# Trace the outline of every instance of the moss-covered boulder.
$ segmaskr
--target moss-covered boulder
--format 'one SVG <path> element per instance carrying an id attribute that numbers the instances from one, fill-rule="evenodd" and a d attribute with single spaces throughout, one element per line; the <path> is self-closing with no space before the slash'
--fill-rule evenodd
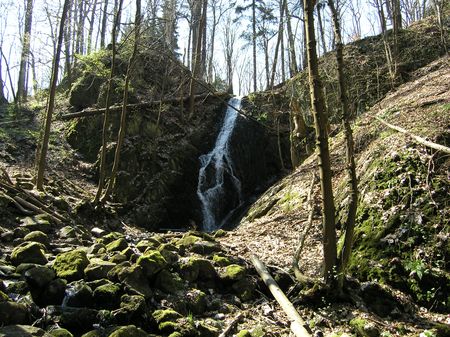
<path id="1" fill-rule="evenodd" d="M 215 252 L 217 252 L 221 250 L 220 244 L 216 242 L 201 240 L 203 241 L 198 241 L 193 244 L 191 250 L 193 252 L 203 255 L 209 255 Z"/>
<path id="2" fill-rule="evenodd" d="M 33 263 L 41 265 L 45 265 L 48 261 L 44 254 L 46 248 L 42 244 L 34 242 L 26 242 L 16 247 L 15 247 L 11 254 L 11 263 L 16 266 L 23 263 Z"/>
<path id="3" fill-rule="evenodd" d="M 87 285 L 84 281 L 77 281 L 69 284 L 66 290 L 66 294 L 63 305 L 70 307 L 76 307 L 80 308 L 85 307 L 92 307 L 94 303 L 93 294 L 91 287 Z"/>
<path id="4" fill-rule="evenodd" d="M 33 242 L 37 242 L 42 244 L 48 247 L 49 241 L 48 235 L 41 231 L 33 231 L 24 236 L 24 241 Z"/>
<path id="5" fill-rule="evenodd" d="M 147 250 L 149 249 L 152 250 L 158 249 L 158 248 L 161 244 L 161 242 L 156 238 L 150 237 L 150 238 L 143 240 L 139 241 L 136 245 L 136 247 L 139 251 L 143 253 Z"/>
<path id="6" fill-rule="evenodd" d="M 113 268 L 108 274 L 108 278 L 114 281 L 118 280 L 118 281 L 123 283 L 126 289 L 130 290 L 136 294 L 140 294 L 149 299 L 153 294 L 151 289 L 147 278 L 141 266 L 136 264 L 132 265 L 126 262 Z"/>
<path id="7" fill-rule="evenodd" d="M 245 278 L 246 274 L 246 269 L 243 267 L 239 265 L 235 264 L 231 264 L 231 265 L 226 266 L 222 273 L 220 273 L 220 278 L 225 281 L 231 282 L 235 282 Z"/>
<path id="8" fill-rule="evenodd" d="M 56 328 L 58 329 L 54 329 L 48 332 L 51 336 L 56 337 L 73 337 L 73 334 L 71 333 L 66 329 L 60 328 Z"/>
<path id="9" fill-rule="evenodd" d="M 219 336 L 220 332 L 218 328 L 211 325 L 205 322 L 200 322 L 196 325 L 198 332 L 198 334 L 203 337 L 215 337 Z"/>
<path id="10" fill-rule="evenodd" d="M 36 266 L 25 271 L 24 276 L 30 288 L 36 288 L 40 289 L 44 287 L 48 284 L 54 279 L 56 275 L 54 270 L 48 267 L 44 266 Z"/>
<path id="11" fill-rule="evenodd" d="M 149 335 L 143 330 L 133 325 L 128 325 L 130 326 L 123 326 L 119 328 L 110 334 L 108 337 L 148 337 Z"/>
<path id="12" fill-rule="evenodd" d="M 174 294 L 183 289 L 184 283 L 183 281 L 177 273 L 173 273 L 167 270 L 163 270 L 157 274 L 155 281 L 155 287 L 167 293 L 171 293 Z"/>
<path id="13" fill-rule="evenodd" d="M 232 284 L 232 288 L 235 294 L 243 301 L 248 301 L 253 297 L 256 286 L 252 280 L 248 278 L 244 278 Z"/>
<path id="14" fill-rule="evenodd" d="M 380 335 L 380 330 L 376 325 L 375 323 L 367 321 L 367 320 L 359 318 L 354 318 L 349 323 L 358 337 L 379 337 Z"/>
<path id="15" fill-rule="evenodd" d="M 93 324 L 99 324 L 98 311 L 93 309 L 87 308 L 65 308 L 60 317 L 59 322 L 60 326 L 70 331 L 76 335 L 80 335 L 89 331 L 92 329 Z"/>
<path id="16" fill-rule="evenodd" d="M 109 252 L 117 251 L 121 251 L 127 248 L 128 246 L 128 244 L 125 238 L 120 238 L 111 242 L 106 245 L 106 250 Z"/>
<path id="17" fill-rule="evenodd" d="M 153 251 L 148 251 L 143 255 L 138 258 L 137 263 L 143 270 L 147 278 L 151 278 L 157 273 L 163 269 L 167 266 L 167 262 L 160 252 L 156 250 L 151 250 Z"/>
<path id="18" fill-rule="evenodd" d="M 21 226 L 22 226 L 29 230 L 30 232 L 35 231 L 40 231 L 48 234 L 51 230 L 51 225 L 48 216 L 44 214 L 40 214 L 32 217 L 28 217 L 21 219 Z"/>
<path id="19" fill-rule="evenodd" d="M 90 259 L 90 262 L 88 266 L 84 269 L 84 273 L 86 277 L 86 279 L 90 281 L 102 279 L 107 277 L 108 272 L 114 267 L 116 266 L 116 264 L 112 262 L 101 260 L 103 259 L 93 258 L 95 259 Z"/>
<path id="20" fill-rule="evenodd" d="M 251 333 L 249 332 L 251 331 L 245 330 L 241 330 L 241 332 L 240 330 L 236 336 L 237 337 L 252 337 Z"/>
<path id="21" fill-rule="evenodd" d="M 148 310 L 146 302 L 144 297 L 139 295 L 130 295 L 126 294 L 121 297 L 120 302 L 120 306 L 121 307 L 111 312 L 114 318 L 119 324 L 126 324 L 137 323 L 141 324 L 147 320 Z"/>
<path id="22" fill-rule="evenodd" d="M 112 309 L 117 308 L 120 302 L 120 298 L 121 290 L 119 286 L 115 284 L 110 283 L 99 286 L 95 289 L 93 293 L 94 302 L 99 309 Z"/>
<path id="23" fill-rule="evenodd" d="M 51 337 L 53 336 L 41 329 L 33 326 L 27 325 L 10 325 L 6 326 L 0 327 L 0 337 Z"/>
<path id="24" fill-rule="evenodd" d="M 217 266 L 222 267 L 227 266 L 231 264 L 232 264 L 232 262 L 228 257 L 217 254 L 216 253 L 213 257 L 213 261 Z"/>
<path id="25" fill-rule="evenodd" d="M 21 324 L 26 324 L 30 323 L 30 314 L 26 305 L 25 304 L 17 303 L 10 301 L 6 301 L 4 302 L 0 302 L 0 325 Z"/>
<path id="26" fill-rule="evenodd" d="M 98 243 L 103 243 L 101 244 L 107 245 L 112 242 L 121 238 L 124 238 L 124 236 L 122 233 L 118 232 L 111 232 L 98 239 L 97 240 Z"/>
<path id="27" fill-rule="evenodd" d="M 78 248 L 77 250 L 61 253 L 57 255 L 53 265 L 53 269 L 55 270 L 58 277 L 63 278 L 69 281 L 79 280 L 84 277 L 84 272 L 85 268 L 89 265 L 89 260 L 85 251 Z"/>
<path id="28" fill-rule="evenodd" d="M 189 249 L 191 247 L 197 242 L 203 241 L 202 240 L 202 238 L 198 236 L 189 233 L 184 235 L 183 236 L 183 237 L 175 242 L 175 245 L 179 247 L 181 247 L 185 249 Z"/>
<path id="29" fill-rule="evenodd" d="M 190 282 L 196 281 L 197 279 L 205 281 L 213 280 L 217 277 L 217 273 L 210 260 L 195 257 L 191 257 L 186 259 L 181 262 L 180 269 L 180 273 L 182 278 Z"/>
<path id="30" fill-rule="evenodd" d="M 175 321 L 178 319 L 183 317 L 181 314 L 171 309 L 167 309 L 163 310 L 157 310 L 152 313 L 152 317 L 155 319 L 156 323 L 161 324 L 159 323 L 170 321 Z"/>
<path id="31" fill-rule="evenodd" d="M 185 295 L 186 304 L 188 311 L 196 315 L 200 315 L 202 314 L 207 310 L 208 302 L 206 294 L 202 291 L 197 289 L 192 289 Z"/>

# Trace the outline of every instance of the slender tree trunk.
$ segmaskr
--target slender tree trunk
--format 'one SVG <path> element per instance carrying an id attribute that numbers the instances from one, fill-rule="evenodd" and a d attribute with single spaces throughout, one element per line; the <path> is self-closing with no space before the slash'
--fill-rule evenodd
<path id="1" fill-rule="evenodd" d="M 116 180 L 118 170 L 120 162 L 120 155 L 122 146 L 125 138 L 126 124 L 127 113 L 128 95 L 129 84 L 132 70 L 134 66 L 135 60 L 137 54 L 137 50 L 139 42 L 141 22 L 141 0 L 136 0 L 135 28 L 135 38 L 133 50 L 132 54 L 130 57 L 127 70 L 124 89 L 122 110 L 120 122 L 120 126 L 118 136 L 113 165 L 109 182 L 101 201 L 103 202 L 108 199 L 109 199 L 110 195 L 114 188 Z"/>
<path id="2" fill-rule="evenodd" d="M 319 28 L 320 39 L 322 47 L 322 52 L 324 55 L 327 51 L 325 39 L 325 34 L 323 25 L 322 20 L 322 14 L 321 14 L 323 6 L 320 2 L 317 6 L 317 13 Z"/>
<path id="3" fill-rule="evenodd" d="M 294 35 L 292 29 L 291 20 L 289 11 L 287 3 L 285 0 L 284 5 L 284 10 L 286 19 L 286 23 L 288 36 L 289 47 L 290 61 L 290 76 L 293 77 L 298 71 L 298 67 L 296 57 L 295 46 L 295 42 Z"/>
<path id="4" fill-rule="evenodd" d="M 0 105 L 5 104 L 8 102 L 5 95 L 4 91 L 5 83 L 3 80 L 2 73 L 2 68 L 1 55 L 0 58 Z M 0 47 L 2 47 L 1 45 Z"/>
<path id="5" fill-rule="evenodd" d="M 64 28 L 65 22 L 69 8 L 70 2 L 69 0 L 65 0 L 62 12 L 59 30 L 57 49 L 54 57 L 48 102 L 47 101 L 47 106 L 44 132 L 39 155 L 37 160 L 36 187 L 39 190 L 43 190 L 44 174 L 46 162 L 46 155 L 47 155 L 51 124 L 54 107 L 59 66 L 60 57 L 64 32 Z"/>
<path id="6" fill-rule="evenodd" d="M 204 27 L 206 24 L 204 13 L 201 13 L 200 18 L 200 22 L 198 26 L 198 30 L 196 35 L 197 39 L 195 42 L 195 57 L 193 67 L 193 72 L 192 77 L 190 83 L 190 89 L 189 112 L 189 118 L 192 118 L 194 113 L 195 98 L 196 90 L 197 84 L 196 86 L 196 81 L 199 76 L 201 72 L 201 54 L 202 42 Z M 207 0 L 203 0 L 203 11 L 206 7 L 205 5 L 207 2 Z"/>
<path id="7" fill-rule="evenodd" d="M 210 54 L 208 62 L 208 73 L 207 78 L 209 83 L 211 83 L 214 81 L 213 76 L 213 69 L 214 49 L 215 43 L 217 22 L 216 13 L 216 4 L 213 3 L 212 7 L 213 23 L 211 28 L 210 49 Z"/>
<path id="8" fill-rule="evenodd" d="M 100 48 L 105 48 L 106 32 L 107 27 L 108 7 L 108 0 L 103 0 L 104 2 L 104 4 L 102 14 L 101 34 L 100 35 Z"/>
<path id="9" fill-rule="evenodd" d="M 253 91 L 256 92 L 257 90 L 257 68 L 256 47 L 257 49 L 256 42 L 256 4 L 255 0 L 252 0 L 252 43 L 253 51 L 252 49 L 253 55 Z"/>
<path id="10" fill-rule="evenodd" d="M 31 62 L 32 78 L 33 78 L 32 82 L 32 86 L 34 95 L 36 95 L 36 94 L 38 90 L 38 86 L 36 70 L 35 58 L 33 53 L 30 53 L 31 58 Z M 56 50 L 55 49 L 54 54 L 56 54 Z"/>
<path id="11" fill-rule="evenodd" d="M 328 0 L 328 4 L 332 15 L 336 45 L 336 56 L 340 97 L 342 113 L 342 120 L 344 131 L 346 146 L 346 169 L 349 180 L 348 185 L 349 190 L 348 194 L 350 199 L 345 230 L 344 244 L 340 256 L 340 262 L 338 268 L 338 278 L 339 288 L 342 289 L 343 284 L 345 277 L 346 268 L 350 257 L 352 248 L 356 214 L 358 203 L 358 189 L 355 160 L 354 155 L 354 147 L 353 134 L 350 123 L 350 114 L 345 77 L 345 65 L 343 55 L 343 45 L 339 17 L 338 13 L 333 0 Z"/>
<path id="12" fill-rule="evenodd" d="M 280 14 L 277 42 L 276 44 L 274 56 L 274 60 L 272 66 L 272 70 L 270 80 L 270 84 L 267 86 L 271 89 L 273 89 L 275 78 L 276 71 L 278 60 L 278 55 L 284 32 L 283 29 L 284 25 L 283 14 L 283 10 L 284 4 L 287 0 L 283 0 L 280 4 L 280 9 L 281 7 Z M 282 63 L 282 69 L 284 65 Z"/>
<path id="13" fill-rule="evenodd" d="M 109 111 L 111 96 L 112 85 L 112 81 L 114 76 L 115 65 L 116 61 L 116 37 L 117 29 L 119 25 L 120 15 L 122 8 L 123 0 L 119 0 L 117 11 L 114 16 L 114 21 L 112 31 L 112 59 L 108 85 L 106 97 L 106 103 L 103 123 L 102 134 L 102 145 L 100 153 L 99 183 L 96 195 L 94 199 L 94 203 L 98 203 L 102 195 L 105 181 L 106 169 L 106 156 L 108 136 L 109 116 L 110 111 Z"/>
<path id="14" fill-rule="evenodd" d="M 208 1 L 204 0 L 203 5 L 201 24 L 202 32 L 202 42 L 201 59 L 201 63 L 199 77 L 200 78 L 204 79 L 206 74 L 207 56 L 207 5 Z"/>
<path id="15" fill-rule="evenodd" d="M 92 39 L 93 35 L 94 23 L 97 6 L 97 0 L 93 0 L 92 6 L 92 10 L 89 25 L 88 37 L 87 46 L 87 53 L 90 54 L 92 50 Z"/>
<path id="16" fill-rule="evenodd" d="M 27 0 L 27 3 L 25 13 L 25 18 L 24 33 L 22 43 L 22 51 L 20 61 L 18 80 L 18 85 L 16 98 L 18 101 L 18 103 L 24 102 L 26 100 L 27 94 L 26 79 L 30 52 L 30 44 L 32 23 L 33 13 L 33 0 Z"/>
<path id="17" fill-rule="evenodd" d="M 316 146 L 319 152 L 318 161 L 321 185 L 323 216 L 323 240 L 324 262 L 324 279 L 329 286 L 335 282 L 335 271 L 337 256 L 336 246 L 335 211 L 332 184 L 332 176 L 329 151 L 328 140 L 327 121 L 328 117 L 326 111 L 322 84 L 319 76 L 314 23 L 314 10 L 315 0 L 304 0 L 304 6 L 308 61 L 309 81 L 312 112 L 314 119 L 316 134 Z"/>
<path id="18" fill-rule="evenodd" d="M 264 57 L 265 63 L 266 87 L 268 88 L 270 84 L 270 74 L 269 55 L 269 49 L 268 51 L 269 42 L 268 40 L 264 35 L 263 39 Z"/>
<path id="19" fill-rule="evenodd" d="M 69 89 L 71 87 L 72 83 L 72 72 L 71 65 L 72 67 L 71 60 L 70 46 L 71 30 L 71 11 L 70 9 L 72 5 L 72 0 L 69 0 L 69 9 L 67 15 L 67 24 L 65 25 L 64 32 L 64 45 L 65 61 L 64 74 L 67 79 Z"/>
<path id="20" fill-rule="evenodd" d="M 16 96 L 13 84 L 13 82 L 11 74 L 11 69 L 10 69 L 8 60 L 3 52 L 2 48 L 0 48 L 0 53 L 5 63 L 7 73 L 11 90 L 12 95 L 13 97 L 13 101 L 16 102 L 17 102 Z M 1 63 L 1 59 L 0 61 Z"/>

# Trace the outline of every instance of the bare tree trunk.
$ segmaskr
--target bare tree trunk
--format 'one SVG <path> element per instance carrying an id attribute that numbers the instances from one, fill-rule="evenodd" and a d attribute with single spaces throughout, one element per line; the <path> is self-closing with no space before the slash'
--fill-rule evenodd
<path id="1" fill-rule="evenodd" d="M 292 31 L 291 20 L 289 10 L 287 5 L 287 1 L 285 1 L 284 4 L 284 10 L 286 19 L 286 23 L 288 36 L 289 47 L 290 59 L 290 74 L 292 78 L 298 71 L 298 67 L 296 58 L 295 47 L 295 42 L 294 35 Z"/>
<path id="2" fill-rule="evenodd" d="M 107 24 L 108 10 L 108 4 L 109 0 L 103 0 L 104 2 L 102 17 L 101 31 L 100 38 L 100 48 L 104 48 L 105 47 L 106 33 Z"/>
<path id="3" fill-rule="evenodd" d="M 5 83 L 3 80 L 2 73 L 2 67 L 1 56 L 0 59 L 0 105 L 6 104 L 8 102 L 5 95 L 4 91 Z M 2 47 L 0 44 L 0 48 Z"/>
<path id="4" fill-rule="evenodd" d="M 44 174 L 46 162 L 46 155 L 47 155 L 51 124 L 54 107 L 58 74 L 60 57 L 64 32 L 64 28 L 65 22 L 69 8 L 70 0 L 65 0 L 62 12 L 59 30 L 57 49 L 54 57 L 50 87 L 49 96 L 47 104 L 44 132 L 39 155 L 37 159 L 36 186 L 37 190 L 43 190 Z"/>
<path id="5" fill-rule="evenodd" d="M 281 43 L 283 39 L 283 35 L 284 33 L 283 29 L 284 25 L 283 14 L 284 2 L 285 4 L 286 0 L 282 0 L 280 4 L 280 17 L 279 21 L 278 34 L 277 41 L 275 49 L 274 60 L 272 66 L 272 70 L 270 80 L 270 84 L 267 86 L 271 89 L 273 89 L 275 78 L 276 71 L 278 60 L 278 55 Z M 282 69 L 284 67 L 283 63 L 282 65 Z"/>
<path id="6" fill-rule="evenodd" d="M 202 43 L 201 58 L 200 69 L 199 78 L 200 78 L 204 79 L 206 74 L 207 56 L 207 5 L 208 1 L 204 0 L 202 14 L 202 22 L 201 26 L 202 30 Z"/>
<path id="7" fill-rule="evenodd" d="M 300 106 L 299 102 L 292 96 L 290 103 L 290 122 L 291 126 L 290 141 L 290 145 L 291 163 L 293 168 L 298 167 L 301 163 L 301 151 L 304 150 L 304 146 L 302 146 L 307 136 L 307 128 Z"/>
<path id="8" fill-rule="evenodd" d="M 133 50 L 132 54 L 130 57 L 127 70 L 124 89 L 122 110 L 120 122 L 120 128 L 119 130 L 113 165 L 110 178 L 106 189 L 104 195 L 101 200 L 103 202 L 108 199 L 109 199 L 110 195 L 114 188 L 116 180 L 118 170 L 120 162 L 120 155 L 122 146 L 124 141 L 126 128 L 127 109 L 128 99 L 128 92 L 131 73 L 134 66 L 135 59 L 137 54 L 137 50 L 139 42 L 141 22 L 141 0 L 136 0 L 135 28 L 135 38 Z"/>
<path id="9" fill-rule="evenodd" d="M 353 241 L 353 236 L 355 224 L 356 213 L 358 205 L 358 187 L 354 154 L 354 146 L 353 135 L 350 123 L 350 113 L 347 92 L 347 88 L 345 80 L 345 65 L 343 55 L 343 45 L 339 17 L 338 13 L 333 0 L 328 0 L 328 4 L 332 15 L 336 45 L 336 56 L 340 97 L 342 113 L 342 120 L 346 145 L 346 167 L 348 178 L 348 187 L 349 203 L 345 231 L 344 244 L 341 251 L 340 260 L 338 267 L 338 280 L 339 288 L 342 289 L 346 270 L 351 253 Z"/>
<path id="10" fill-rule="evenodd" d="M 36 95 L 36 94 L 38 90 L 38 86 L 36 70 L 35 58 L 33 53 L 30 53 L 31 57 L 31 62 L 32 78 L 33 78 L 32 82 L 32 86 L 34 95 Z M 54 52 L 55 55 L 56 51 L 56 49 Z"/>
<path id="11" fill-rule="evenodd" d="M 198 30 L 196 34 L 197 39 L 195 42 L 195 58 L 193 66 L 193 72 L 192 77 L 190 83 L 190 92 L 189 113 L 189 117 L 192 118 L 194 113 L 194 109 L 196 89 L 196 79 L 198 78 L 201 71 L 201 56 L 202 40 L 204 28 L 204 25 L 206 25 L 206 16 L 205 18 L 206 13 L 201 13 L 200 18 L 200 22 L 198 26 Z M 207 9 L 206 8 L 207 0 L 203 0 L 203 10 Z"/>
<path id="12" fill-rule="evenodd" d="M 66 76 L 68 83 L 69 88 L 71 87 L 72 83 L 72 69 L 70 48 L 71 28 L 71 11 L 70 9 L 72 5 L 72 0 L 69 0 L 69 9 L 67 15 L 67 24 L 65 25 L 64 32 L 64 46 L 65 60 L 64 75 Z"/>
<path id="13" fill-rule="evenodd" d="M 322 14 L 321 14 L 323 6 L 325 6 L 321 3 L 318 3 L 316 9 L 317 7 L 317 13 L 319 28 L 320 39 L 322 47 L 322 52 L 324 55 L 327 51 L 325 39 L 325 34 L 323 25 L 322 20 Z"/>
<path id="14" fill-rule="evenodd" d="M 13 84 L 10 67 L 9 68 L 9 63 L 5 55 L 2 50 L 2 48 L 0 48 L 0 53 L 5 63 L 10 86 L 13 99 L 14 102 L 18 102 L 17 101 Z"/>
<path id="15" fill-rule="evenodd" d="M 106 169 L 107 134 L 108 134 L 109 118 L 109 111 L 111 96 L 112 85 L 112 81 L 114 76 L 115 65 L 116 61 L 116 37 L 117 29 L 119 25 L 120 15 L 122 8 L 123 0 L 119 0 L 117 11 L 114 16 L 114 21 L 112 31 L 112 59 L 109 80 L 106 97 L 106 107 L 104 115 L 103 125 L 102 132 L 102 147 L 100 153 L 99 183 L 96 195 L 94 199 L 94 203 L 98 203 L 102 195 L 105 181 Z"/>
<path id="16" fill-rule="evenodd" d="M 257 49 L 256 42 L 256 4 L 255 0 L 252 0 L 252 43 L 253 51 L 252 49 L 253 55 L 253 91 L 256 92 L 257 90 L 257 68 L 256 47 Z"/>
<path id="17" fill-rule="evenodd" d="M 92 6 L 92 10 L 89 22 L 88 40 L 87 43 L 87 54 L 90 54 L 92 50 L 92 39 L 93 35 L 94 23 L 97 6 L 97 0 L 93 0 Z"/>
<path id="18" fill-rule="evenodd" d="M 319 76 L 314 23 L 314 10 L 315 0 L 304 0 L 304 5 L 307 47 L 309 79 L 312 112 L 314 119 L 316 134 L 316 146 L 319 152 L 318 161 L 321 185 L 323 216 L 323 240 L 324 262 L 324 279 L 329 286 L 335 282 L 335 271 L 337 256 L 336 245 L 335 210 L 332 183 L 332 177 L 328 141 L 328 134 L 327 125 L 328 118 L 326 110 L 322 84 Z"/>
<path id="19" fill-rule="evenodd" d="M 33 0 L 27 0 L 27 3 L 25 13 L 25 20 L 24 33 L 22 43 L 22 50 L 19 69 L 18 81 L 18 85 L 16 98 L 18 102 L 16 103 L 20 103 L 26 100 L 27 94 L 26 80 L 30 51 L 30 43 L 32 23 L 33 13 Z"/>

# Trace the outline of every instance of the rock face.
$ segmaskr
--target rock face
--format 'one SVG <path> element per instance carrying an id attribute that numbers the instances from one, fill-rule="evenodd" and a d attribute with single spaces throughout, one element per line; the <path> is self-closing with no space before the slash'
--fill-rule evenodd
<path id="1" fill-rule="evenodd" d="M 225 113 L 224 96 L 220 97 L 209 96 L 196 106 L 195 116 L 188 119 L 183 115 L 187 109 L 187 101 L 181 109 L 179 103 L 131 110 L 128 116 L 126 137 L 121 154 L 121 161 L 116 184 L 116 199 L 127 205 L 126 210 L 132 215 L 134 222 L 141 226 L 151 229 L 168 228 L 184 228 L 195 224 L 199 227 L 202 222 L 199 199 L 196 194 L 200 164 L 199 156 L 208 153 L 213 147 Z M 271 178 L 278 173 L 280 167 L 276 149 L 276 138 L 271 137 L 262 124 L 250 119 L 240 117 L 231 141 L 233 156 L 237 172 L 243 183 L 244 199 L 253 194 Z M 95 162 L 100 146 L 101 138 L 98 131 L 102 129 L 102 115 L 79 119 L 68 136 L 69 141 L 88 161 Z M 112 135 L 116 135 L 118 128 L 118 114 L 112 113 Z M 108 163 L 112 162 L 115 147 L 112 142 L 108 147 Z M 237 206 L 232 200 L 229 205 Z"/>

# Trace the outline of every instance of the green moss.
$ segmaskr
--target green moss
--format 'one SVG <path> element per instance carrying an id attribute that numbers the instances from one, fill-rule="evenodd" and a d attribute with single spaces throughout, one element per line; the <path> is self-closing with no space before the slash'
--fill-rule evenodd
<path id="1" fill-rule="evenodd" d="M 167 270 L 163 270 L 157 274 L 155 282 L 155 287 L 156 287 L 162 290 L 167 293 L 171 293 L 173 294 L 179 291 L 183 288 L 183 282 L 179 275 L 175 273 L 172 273 Z"/>
<path id="2" fill-rule="evenodd" d="M 202 240 L 202 238 L 198 236 L 190 234 L 186 234 L 180 239 L 176 242 L 176 245 L 180 247 L 184 247 L 187 248 L 192 246 L 193 244 Z"/>
<path id="3" fill-rule="evenodd" d="M 106 248 L 108 252 L 117 251 L 121 251 L 127 248 L 128 246 L 128 245 L 127 241 L 123 238 L 119 238 L 119 239 L 113 241 L 106 245 Z"/>
<path id="4" fill-rule="evenodd" d="M 154 311 L 152 315 L 155 320 L 158 324 L 163 322 L 174 321 L 183 316 L 177 312 L 171 309 L 167 309 L 165 310 L 158 310 Z"/>
<path id="5" fill-rule="evenodd" d="M 148 335 L 146 332 L 139 328 L 133 325 L 128 325 L 130 326 L 124 326 L 119 328 L 109 335 L 108 337 L 147 337 Z"/>
<path id="6" fill-rule="evenodd" d="M 146 251 L 146 253 L 138 258 L 137 263 L 143 270 L 145 275 L 149 278 L 153 277 L 157 273 L 163 269 L 167 266 L 167 262 L 160 252 L 156 250 Z"/>
<path id="7" fill-rule="evenodd" d="M 53 265 L 53 269 L 54 269 L 58 277 L 66 279 L 69 281 L 78 280 L 84 277 L 84 269 L 90 264 L 85 251 L 80 249 L 72 251 L 58 254 Z"/>
<path id="8" fill-rule="evenodd" d="M 34 242 L 30 242 L 28 243 L 24 243 L 14 248 L 11 254 L 11 261 L 13 265 L 17 266 L 23 263 L 34 263 L 43 265 L 47 263 L 47 259 L 44 254 L 45 248 L 42 244 Z"/>
<path id="9" fill-rule="evenodd" d="M 231 264 L 232 263 L 228 257 L 223 256 L 215 254 L 213 257 L 213 261 L 214 261 L 216 265 L 221 266 L 227 266 Z"/>
<path id="10" fill-rule="evenodd" d="M 235 264 L 231 264 L 226 267 L 223 274 L 221 274 L 221 278 L 224 280 L 229 281 L 236 281 L 240 280 L 244 278 L 246 274 L 246 272 L 245 268 L 239 265 Z"/>
<path id="11" fill-rule="evenodd" d="M 49 332 L 51 336 L 56 337 L 73 337 L 72 332 L 71 334 L 68 330 L 61 328 L 56 329 L 52 330 Z"/>
<path id="12" fill-rule="evenodd" d="M 247 330 L 242 330 L 235 336 L 238 337 L 252 337 L 252 334 Z"/>

